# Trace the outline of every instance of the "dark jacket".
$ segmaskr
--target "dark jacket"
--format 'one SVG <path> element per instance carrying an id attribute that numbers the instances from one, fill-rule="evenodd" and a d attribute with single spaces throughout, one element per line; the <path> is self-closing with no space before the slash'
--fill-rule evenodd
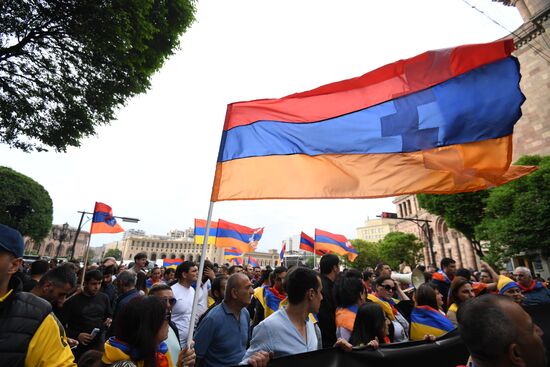
<path id="1" fill-rule="evenodd" d="M 321 331 L 323 346 L 323 348 L 329 348 L 333 346 L 336 341 L 336 327 L 335 316 L 336 308 L 333 288 L 334 282 L 324 275 L 321 275 L 322 289 L 323 300 L 321 302 L 318 317 L 318 324 Z"/>
<path id="2" fill-rule="evenodd" d="M 550 303 L 550 290 L 542 286 L 529 291 L 524 291 L 523 294 L 525 298 L 522 305 L 527 306 Z"/>
<path id="3" fill-rule="evenodd" d="M 0 366 L 24 366 L 28 346 L 36 331 L 45 319 L 51 312 L 51 305 L 46 301 L 29 293 L 22 292 L 22 285 L 20 280 L 16 277 L 12 277 L 10 281 L 9 288 L 13 292 L 2 302 L 0 302 Z"/>

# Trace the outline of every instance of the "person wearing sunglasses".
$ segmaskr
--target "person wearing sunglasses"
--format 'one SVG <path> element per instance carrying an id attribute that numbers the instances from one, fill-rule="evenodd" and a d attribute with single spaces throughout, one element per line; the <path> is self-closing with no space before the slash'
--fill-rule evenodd
<path id="1" fill-rule="evenodd" d="M 166 338 L 165 342 L 168 347 L 172 361 L 174 366 L 176 366 L 178 356 L 180 349 L 179 335 L 177 326 L 172 322 L 170 318 L 173 306 L 177 303 L 177 301 L 170 286 L 163 284 L 155 284 L 149 291 L 149 295 L 157 298 L 161 300 L 167 311 L 169 327 L 167 340 Z"/>
<path id="2" fill-rule="evenodd" d="M 389 277 L 385 276 L 379 276 L 375 282 L 375 287 L 376 293 L 370 294 L 367 296 L 369 300 L 380 305 L 392 323 L 393 329 L 389 336 L 392 342 L 404 342 L 409 340 L 409 322 L 399 310 L 398 302 L 410 302 L 409 298 L 397 285 L 395 281 Z M 396 291 L 400 299 L 399 300 L 392 297 Z"/>

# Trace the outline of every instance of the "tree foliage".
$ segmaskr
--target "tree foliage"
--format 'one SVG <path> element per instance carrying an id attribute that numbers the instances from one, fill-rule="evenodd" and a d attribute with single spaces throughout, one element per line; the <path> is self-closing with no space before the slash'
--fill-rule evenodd
<path id="1" fill-rule="evenodd" d="M 116 248 L 114 249 L 110 249 L 105 252 L 104 257 L 113 257 L 118 261 L 122 260 L 122 252 L 120 249 Z"/>
<path id="2" fill-rule="evenodd" d="M 375 267 L 380 260 L 378 252 L 378 243 L 370 242 L 360 239 L 355 239 L 350 241 L 355 249 L 358 251 L 358 255 L 354 262 L 352 263 L 348 261 L 346 263 L 347 257 L 343 259 L 347 267 L 357 268 L 355 269 L 363 270 L 367 267 Z"/>
<path id="3" fill-rule="evenodd" d="M 184 32 L 194 20 L 195 7 L 194 0 L 135 0 L 131 1 L 111 0 L 8 0 L 0 2 L 0 141 L 25 151 L 42 150 L 51 147 L 64 152 L 68 146 L 78 146 L 81 138 L 94 134 L 96 126 L 103 125 L 113 119 L 115 108 L 125 103 L 128 98 L 145 91 L 150 86 L 150 77 L 163 63 L 178 45 L 178 36 Z"/>
<path id="4" fill-rule="evenodd" d="M 392 268 L 397 269 L 399 265 L 402 261 L 405 261 L 412 266 L 416 264 L 423 258 L 422 251 L 424 245 L 414 234 L 399 232 L 389 232 L 379 243 L 377 248 L 378 250 L 378 254 L 382 260 L 388 263 Z"/>
<path id="5" fill-rule="evenodd" d="M 20 231 L 22 235 L 28 236 L 37 243 L 47 236 L 52 226 L 53 214 L 53 210 L 52 201 L 47 191 L 38 183 L 29 177 L 15 171 L 10 168 L 0 166 L 0 223 L 7 225 Z"/>
<path id="6" fill-rule="evenodd" d="M 478 237 L 476 235 L 475 227 L 480 223 L 484 216 L 485 212 L 485 205 L 490 193 L 487 189 L 475 192 L 445 195 L 439 194 L 420 194 L 417 196 L 420 206 L 432 214 L 440 216 L 445 220 L 447 226 L 461 232 L 471 241 L 474 246 L 474 250 L 481 256 L 483 255 Z"/>
<path id="7" fill-rule="evenodd" d="M 530 156 L 524 156 L 515 164 L 526 165 L 535 165 L 540 166 L 538 170 L 528 175 L 491 190 L 491 193 L 487 201 L 485 216 L 476 230 L 479 237 L 484 240 L 490 241 L 489 252 L 497 259 L 530 250 L 541 250 L 546 254 L 550 254 L 550 237 L 548 233 L 550 226 L 550 157 Z"/>

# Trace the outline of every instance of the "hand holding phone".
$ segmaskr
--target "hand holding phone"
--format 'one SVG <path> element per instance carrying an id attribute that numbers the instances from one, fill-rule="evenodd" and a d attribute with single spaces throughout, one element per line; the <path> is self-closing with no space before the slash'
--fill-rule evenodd
<path id="1" fill-rule="evenodd" d="M 96 337 L 100 331 L 100 329 L 98 328 L 94 328 L 91 333 L 91 335 L 90 333 L 92 339 Z"/>

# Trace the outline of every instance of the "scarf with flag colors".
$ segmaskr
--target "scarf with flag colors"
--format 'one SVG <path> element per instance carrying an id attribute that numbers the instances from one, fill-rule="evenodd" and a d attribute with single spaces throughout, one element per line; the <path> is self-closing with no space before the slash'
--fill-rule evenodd
<path id="1" fill-rule="evenodd" d="M 346 237 L 342 235 L 336 234 L 331 233 L 323 230 L 315 229 L 315 249 L 318 250 L 335 253 L 339 255 L 343 255 L 348 256 L 348 259 L 353 262 L 358 255 L 358 251 L 354 249 L 352 245 Z"/>
<path id="2" fill-rule="evenodd" d="M 399 303 L 399 300 L 393 299 L 389 301 L 386 300 L 379 297 L 374 293 L 372 293 L 367 295 L 368 300 L 369 300 L 376 303 L 380 305 L 385 313 L 391 321 L 395 320 L 395 316 L 398 312 L 396 308 L 395 309 L 395 304 Z"/>
<path id="3" fill-rule="evenodd" d="M 279 309 L 282 301 L 286 305 L 288 301 L 286 299 L 286 294 L 282 294 L 272 287 L 267 286 L 257 287 L 254 292 L 254 296 L 262 306 L 264 310 L 264 319 L 268 317 Z"/>
<path id="4" fill-rule="evenodd" d="M 194 245 L 203 245 L 204 239 L 206 232 L 206 225 L 207 221 L 202 219 L 195 219 L 194 224 L 195 225 L 194 230 Z M 213 245 L 216 243 L 217 229 L 218 223 L 214 221 L 211 221 L 211 226 L 209 231 L 208 242 L 209 245 Z"/>
<path id="5" fill-rule="evenodd" d="M 301 232 L 300 239 L 300 249 L 301 249 L 308 252 L 314 253 L 320 256 L 321 256 L 327 253 L 327 251 L 326 251 L 315 249 L 314 243 L 315 241 L 309 236 L 303 232 Z"/>
<path id="6" fill-rule="evenodd" d="M 340 307 L 336 309 L 336 315 L 335 317 L 336 327 L 342 327 L 352 332 L 356 317 L 358 309 L 358 305 L 353 305 L 348 307 Z"/>
<path id="7" fill-rule="evenodd" d="M 529 292 L 535 290 L 543 288 L 547 288 L 546 287 L 542 282 L 538 281 L 532 280 L 529 286 L 527 287 L 522 286 L 520 283 L 517 283 L 518 286 L 522 292 L 523 293 Z"/>
<path id="8" fill-rule="evenodd" d="M 420 193 L 446 194 L 475 191 L 501 185 L 531 172 L 537 168 L 529 166 L 511 166 L 513 126 L 521 116 L 521 106 L 525 99 L 519 87 L 519 63 L 511 54 L 514 49 L 513 39 L 507 39 L 485 44 L 464 45 L 452 48 L 429 51 L 414 57 L 383 66 L 362 76 L 325 85 L 309 91 L 294 94 L 278 99 L 263 99 L 229 104 L 223 130 L 211 200 L 330 198 L 368 198 Z M 293 180 L 274 180 L 273 177 L 293 177 Z"/>
<path id="9" fill-rule="evenodd" d="M 92 222 L 90 232 L 90 234 L 101 233 L 117 233 L 124 232 L 124 230 L 117 222 L 112 213 L 112 208 L 104 203 L 96 202 L 95 204 Z"/>
<path id="10" fill-rule="evenodd" d="M 232 247 L 241 252 L 254 252 L 263 233 L 263 228 L 255 228 L 255 229 L 233 223 L 220 219 L 218 222 L 216 245 L 218 247 Z"/>
<path id="11" fill-rule="evenodd" d="M 449 319 L 438 311 L 429 306 L 424 305 L 414 307 L 411 314 L 411 324 L 410 339 L 414 341 L 423 340 L 425 335 L 433 335 L 438 337 L 450 331 L 454 330 L 455 327 Z"/>
<path id="12" fill-rule="evenodd" d="M 163 267 L 168 268 L 174 268 L 174 269 L 183 262 L 183 259 L 179 258 L 175 259 L 170 259 L 166 258 L 164 259 L 163 260 Z"/>
<path id="13" fill-rule="evenodd" d="M 136 361 L 135 364 L 139 367 L 143 367 L 144 363 L 142 358 L 141 353 L 138 349 L 133 347 L 114 337 L 110 337 L 104 345 L 104 351 L 101 360 L 104 364 L 111 365 L 117 362 L 128 361 Z M 155 356 L 155 366 L 160 367 L 177 367 L 173 365 L 167 344 L 165 342 L 161 342 L 158 346 Z"/>

